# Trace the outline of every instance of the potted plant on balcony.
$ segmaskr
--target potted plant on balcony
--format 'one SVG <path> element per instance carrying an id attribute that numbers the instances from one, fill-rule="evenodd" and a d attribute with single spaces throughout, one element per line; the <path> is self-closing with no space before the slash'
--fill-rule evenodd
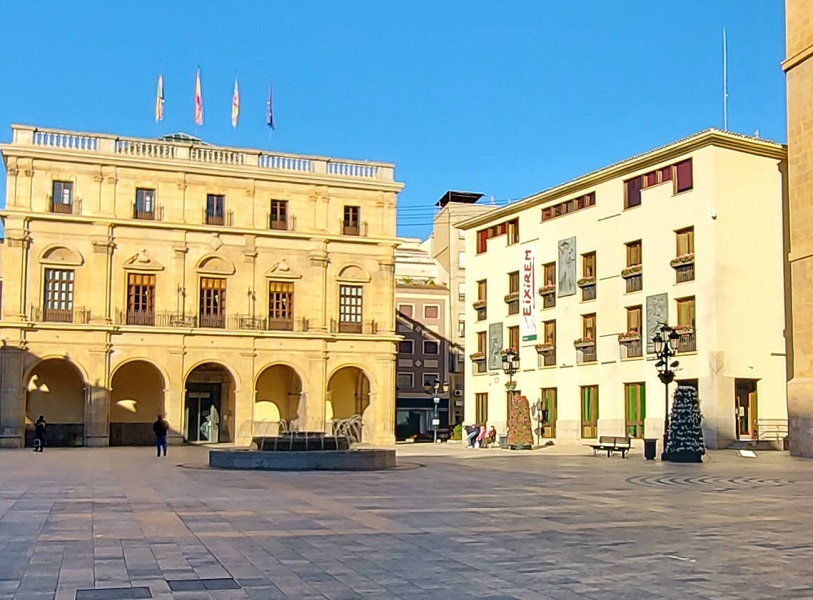
<path id="1" fill-rule="evenodd" d="M 547 284 L 538 288 L 538 293 L 542 296 L 553 293 L 555 293 L 556 289 L 556 284 Z"/>
<path id="2" fill-rule="evenodd" d="M 634 265 L 624 268 L 621 272 L 621 277 L 626 279 L 632 277 L 641 273 L 642 271 L 642 264 Z"/>
<path id="3" fill-rule="evenodd" d="M 472 305 L 475 310 L 478 309 L 485 308 L 487 305 L 487 301 L 483 299 L 479 300 L 477 300 L 472 303 Z"/>
<path id="4" fill-rule="evenodd" d="M 588 286 L 594 285 L 596 281 L 595 275 L 590 277 L 583 277 L 577 281 L 577 286 L 581 288 Z"/>
<path id="5" fill-rule="evenodd" d="M 512 292 L 504 296 L 504 302 L 506 303 L 510 303 L 515 301 L 519 299 L 519 293 L 518 291 L 516 292 Z"/>
<path id="6" fill-rule="evenodd" d="M 585 337 L 574 340 L 574 347 L 579 348 L 584 348 L 589 347 L 595 345 L 595 340 L 591 338 L 583 338 Z"/>
<path id="7" fill-rule="evenodd" d="M 670 261 L 670 265 L 674 268 L 680 267 L 685 265 L 694 264 L 694 253 L 686 253 L 676 257 Z"/>
<path id="8" fill-rule="evenodd" d="M 694 327 L 690 325 L 677 325 L 671 328 L 679 335 L 691 334 L 690 333 L 694 332 Z"/>
<path id="9" fill-rule="evenodd" d="M 485 356 L 484 352 L 477 351 L 469 355 L 470 360 L 475 361 L 481 361 L 485 360 Z"/>
<path id="10" fill-rule="evenodd" d="M 636 341 L 641 339 L 641 335 L 639 331 L 635 330 L 631 330 L 624 333 L 618 333 L 618 341 L 623 342 Z"/>
<path id="11" fill-rule="evenodd" d="M 540 343 L 535 345 L 535 348 L 538 353 L 543 354 L 553 352 L 555 349 L 555 345 L 552 343 Z"/>

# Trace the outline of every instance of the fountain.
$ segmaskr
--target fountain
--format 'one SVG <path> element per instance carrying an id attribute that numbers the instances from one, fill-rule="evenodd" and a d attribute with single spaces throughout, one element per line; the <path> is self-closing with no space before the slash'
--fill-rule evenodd
<path id="1" fill-rule="evenodd" d="M 353 447 L 360 441 L 362 422 L 358 414 L 346 419 L 333 420 L 332 435 L 321 432 L 299 431 L 291 428 L 285 421 L 281 421 L 277 435 L 254 436 L 252 444 L 257 448 L 210 450 L 209 465 L 216 468 L 246 470 L 339 470 L 343 471 L 366 470 L 381 470 L 395 467 L 395 450 Z"/>

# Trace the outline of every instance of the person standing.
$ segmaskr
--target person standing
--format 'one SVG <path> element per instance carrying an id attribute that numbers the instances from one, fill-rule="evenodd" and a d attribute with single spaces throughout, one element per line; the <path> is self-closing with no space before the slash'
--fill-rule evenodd
<path id="1" fill-rule="evenodd" d="M 163 449 L 163 456 L 166 456 L 167 450 L 167 436 L 169 428 L 169 424 L 163 418 L 161 414 L 157 414 L 157 419 L 153 425 L 153 429 L 155 436 L 155 442 L 157 454 L 160 458 L 162 449 Z"/>
<path id="2" fill-rule="evenodd" d="M 37 420 L 35 424 L 34 451 L 43 452 L 45 444 L 46 422 L 43 415 L 40 415 Z"/>

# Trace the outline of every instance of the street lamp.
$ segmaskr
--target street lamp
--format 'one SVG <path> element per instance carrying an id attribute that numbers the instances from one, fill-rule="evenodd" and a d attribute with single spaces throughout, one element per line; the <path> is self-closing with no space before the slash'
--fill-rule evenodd
<path id="1" fill-rule="evenodd" d="M 512 390 L 514 386 L 513 375 L 519 371 L 519 356 L 515 350 L 511 348 L 504 350 L 501 356 L 503 371 L 509 376 L 508 389 Z"/>
<path id="2" fill-rule="evenodd" d="M 446 394 L 449 389 L 449 382 L 440 382 L 436 377 L 431 384 L 425 383 L 424 388 L 425 393 L 433 395 L 434 407 L 434 415 L 432 421 L 434 436 L 434 443 L 438 443 L 437 432 L 439 424 L 439 416 L 438 412 L 440 400 L 440 393 Z"/>
<path id="3" fill-rule="evenodd" d="M 675 375 L 674 369 L 680 364 L 677 360 L 670 363 L 670 359 L 676 355 L 679 346 L 680 336 L 677 332 L 666 324 L 662 324 L 653 339 L 655 354 L 658 359 L 654 366 L 658 369 L 658 377 L 665 387 L 665 413 L 662 458 L 665 453 L 668 440 L 669 416 L 669 384 L 673 382 Z"/>

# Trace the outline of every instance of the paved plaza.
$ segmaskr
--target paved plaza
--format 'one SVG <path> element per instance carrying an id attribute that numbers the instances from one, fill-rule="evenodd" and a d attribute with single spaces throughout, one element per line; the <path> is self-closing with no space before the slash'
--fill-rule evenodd
<path id="1" fill-rule="evenodd" d="M 553 448 L 522 453 L 427 444 L 399 446 L 399 469 L 373 473 L 269 473 L 216 471 L 206 468 L 206 448 L 173 446 L 167 459 L 156 459 L 150 448 L 50 449 L 40 455 L 27 450 L 0 452 L 0 600 L 111 600 L 120 598 L 235 599 L 463 598 L 546 600 L 604 599 L 813 598 L 813 526 L 809 515 L 813 500 L 813 462 L 767 451 L 750 460 L 730 451 L 713 452 L 705 464 L 682 465 L 643 461 L 639 450 L 626 459 L 592 456 L 587 448 Z"/>

